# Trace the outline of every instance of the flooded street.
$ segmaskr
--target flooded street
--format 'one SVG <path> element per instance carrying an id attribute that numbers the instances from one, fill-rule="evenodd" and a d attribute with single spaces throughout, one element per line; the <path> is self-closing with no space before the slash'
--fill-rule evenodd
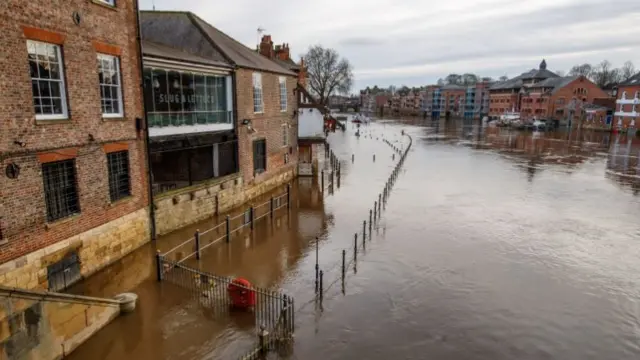
<path id="1" fill-rule="evenodd" d="M 299 179 L 292 187 L 293 206 L 256 225 L 256 230 L 237 233 L 229 245 L 223 242 L 207 249 L 200 260 L 189 265 L 220 275 L 245 277 L 255 285 L 283 291 L 296 299 L 296 334 L 292 359 L 639 359 L 640 355 L 640 139 L 619 135 L 589 132 L 530 133 L 479 127 L 456 122 L 408 121 L 379 121 L 364 128 L 365 137 L 356 138 L 352 127 L 330 135 L 331 148 L 341 160 L 341 186 L 329 195 L 308 179 Z M 192 235 L 195 229 L 208 229 L 223 218 L 194 225 L 142 248 L 71 290 L 85 295 L 108 296 L 128 290 L 140 295 L 137 312 L 119 318 L 73 352 L 69 359 L 121 360 L 126 359 L 233 359 L 249 350 L 256 340 L 253 325 L 236 318 L 215 318 L 195 300 L 172 285 L 156 282 L 154 263 L 156 247 L 165 251 Z M 383 137 L 406 149 L 408 138 L 401 136 L 401 129 L 411 135 L 414 143 L 373 234 L 362 250 L 362 220 L 366 220 L 399 156 L 392 160 L 392 150 L 381 141 Z M 350 264 L 343 293 L 340 281 L 341 253 L 344 248 L 352 259 L 354 234 L 358 233 L 358 259 Z M 320 269 L 325 272 L 325 295 L 322 304 L 314 300 L 314 270 L 317 245 Z M 259 204 L 272 195 L 255 201 Z"/>

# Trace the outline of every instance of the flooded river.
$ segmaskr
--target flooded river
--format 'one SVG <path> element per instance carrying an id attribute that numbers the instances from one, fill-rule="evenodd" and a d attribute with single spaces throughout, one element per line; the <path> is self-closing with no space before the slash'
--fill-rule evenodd
<path id="1" fill-rule="evenodd" d="M 247 277 L 254 284 L 284 291 L 296 298 L 296 334 L 292 359 L 640 359 L 640 142 L 631 137 L 581 131 L 540 134 L 479 127 L 456 122 L 378 121 L 363 131 L 371 137 L 355 138 L 353 128 L 330 135 L 329 143 L 342 162 L 341 186 L 331 196 L 304 178 L 293 185 L 294 207 L 277 215 L 273 222 L 258 223 L 255 232 L 241 234 L 230 243 L 208 249 L 197 266 L 220 275 Z M 71 290 L 89 295 L 111 296 L 122 291 L 135 291 L 140 297 L 139 309 L 131 315 L 120 317 L 75 351 L 69 359 L 234 359 L 255 342 L 254 328 L 237 321 L 215 319 L 183 293 L 155 280 L 153 257 L 156 248 L 167 249 L 218 220 L 213 219 L 168 236 L 137 251 L 119 263 Z M 359 232 L 393 167 L 392 150 L 381 141 L 383 137 L 405 148 L 408 140 L 400 135 L 401 129 L 412 135 L 413 145 L 379 223 L 348 272 L 343 293 L 339 280 L 342 248 L 352 254 L 354 233 Z M 327 288 L 322 305 L 314 301 L 314 270 L 316 245 Z"/>

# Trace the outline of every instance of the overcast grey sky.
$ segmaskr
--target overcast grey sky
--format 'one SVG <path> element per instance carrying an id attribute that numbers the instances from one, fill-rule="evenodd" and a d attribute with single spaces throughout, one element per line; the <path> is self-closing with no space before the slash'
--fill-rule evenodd
<path id="1" fill-rule="evenodd" d="M 256 47 L 258 26 L 263 27 L 276 44 L 288 42 L 295 60 L 311 45 L 316 44 L 334 48 L 352 63 L 356 79 L 354 91 L 375 84 L 380 86 L 399 85 L 417 86 L 430 84 L 452 72 L 461 73 L 469 72 L 484 76 L 498 77 L 502 75 L 514 76 L 537 66 L 544 57 L 547 61 L 549 70 L 568 70 L 574 64 L 587 62 L 596 64 L 606 58 L 619 67 L 628 59 L 640 68 L 640 0 L 457 0 L 453 1 L 417 0 L 226 0 L 140 0 L 142 9 L 151 9 L 154 1 L 157 10 L 187 10 L 195 13 L 224 32 L 250 47 Z"/>

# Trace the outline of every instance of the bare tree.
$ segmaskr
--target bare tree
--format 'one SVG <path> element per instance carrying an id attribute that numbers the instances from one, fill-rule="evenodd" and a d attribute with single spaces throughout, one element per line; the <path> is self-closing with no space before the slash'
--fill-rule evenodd
<path id="1" fill-rule="evenodd" d="M 592 69 L 590 76 L 592 80 L 600 87 L 602 88 L 620 81 L 620 70 L 613 67 L 608 60 L 604 60 Z"/>
<path id="2" fill-rule="evenodd" d="M 625 81 L 629 79 L 634 75 L 636 71 L 634 65 L 631 61 L 626 61 L 620 69 L 620 75 L 621 81 Z"/>
<path id="3" fill-rule="evenodd" d="M 347 59 L 340 57 L 336 50 L 329 48 L 325 48 L 320 45 L 310 46 L 308 51 L 304 56 L 304 61 L 307 68 L 309 81 L 308 84 L 312 93 L 318 97 L 321 104 L 326 104 L 329 97 L 335 92 L 344 93 L 348 93 L 353 83 L 353 73 L 351 65 Z"/>
<path id="4" fill-rule="evenodd" d="M 493 81 L 493 78 L 489 77 L 483 77 L 482 76 L 481 81 L 485 82 L 489 82 Z"/>
<path id="5" fill-rule="evenodd" d="M 589 77 L 592 73 L 593 68 L 591 64 L 585 63 L 580 65 L 576 65 L 571 68 L 569 72 L 569 76 L 582 76 Z"/>
<path id="6" fill-rule="evenodd" d="M 445 81 L 447 84 L 452 85 L 457 85 L 462 83 L 462 76 L 458 74 L 450 74 L 446 76 Z"/>
<path id="7" fill-rule="evenodd" d="M 508 76 L 504 75 L 499 77 L 499 81 L 504 82 L 508 80 L 509 79 Z"/>
<path id="8" fill-rule="evenodd" d="M 478 76 L 474 74 L 468 73 L 466 73 L 462 75 L 461 79 L 462 85 L 467 85 L 465 86 L 474 85 L 478 82 Z"/>

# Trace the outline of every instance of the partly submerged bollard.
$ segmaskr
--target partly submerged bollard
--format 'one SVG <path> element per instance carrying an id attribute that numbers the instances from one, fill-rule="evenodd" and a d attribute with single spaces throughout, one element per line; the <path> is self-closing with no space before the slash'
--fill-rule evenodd
<path id="1" fill-rule="evenodd" d="M 115 300 L 119 301 L 120 305 L 120 309 L 121 313 L 129 313 L 134 311 L 136 306 L 136 302 L 138 298 L 137 294 L 133 293 L 122 293 L 115 296 Z"/>

